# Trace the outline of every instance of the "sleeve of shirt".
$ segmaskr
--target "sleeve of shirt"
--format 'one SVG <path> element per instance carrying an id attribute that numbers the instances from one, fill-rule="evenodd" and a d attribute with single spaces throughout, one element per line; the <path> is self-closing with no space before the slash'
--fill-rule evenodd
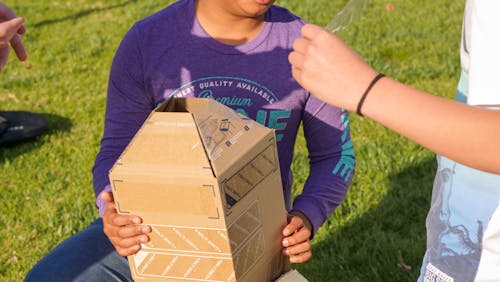
<path id="1" fill-rule="evenodd" d="M 337 206 L 341 204 L 351 183 L 355 165 L 355 159 L 349 129 L 349 119 L 346 111 L 326 104 L 310 95 L 306 105 L 303 118 L 303 127 L 309 153 L 310 165 L 310 172 L 303 189 L 302 193 L 295 198 L 293 209 L 300 211 L 307 216 L 312 225 L 313 235 L 323 223 L 330 217 Z"/>
<path id="2" fill-rule="evenodd" d="M 101 215 L 105 208 L 105 203 L 99 197 L 102 191 L 110 191 L 108 172 L 136 133 L 154 107 L 154 98 L 147 93 L 144 81 L 143 63 L 141 54 L 139 33 L 135 25 L 125 36 L 117 50 L 111 67 L 108 85 L 104 130 L 100 150 L 97 156 L 92 170 L 93 174 L 93 182 L 96 199 L 96 204 L 99 209 Z"/>
<path id="3" fill-rule="evenodd" d="M 470 17 L 471 31 L 470 38 L 470 62 L 468 92 L 468 103 L 474 105 L 500 105 L 500 96 L 498 93 L 498 69 L 500 65 L 500 18 L 498 13 L 500 12 L 500 1 L 496 0 L 482 0 L 473 2 Z"/>

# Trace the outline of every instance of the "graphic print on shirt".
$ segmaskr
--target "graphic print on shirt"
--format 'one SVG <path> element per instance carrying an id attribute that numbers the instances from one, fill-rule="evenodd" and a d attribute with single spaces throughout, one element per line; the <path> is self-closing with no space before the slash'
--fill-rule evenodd
<path id="1" fill-rule="evenodd" d="M 273 91 L 257 82 L 245 78 L 221 76 L 212 76 L 193 80 L 172 91 L 165 91 L 163 97 L 167 98 L 171 96 L 178 98 L 188 97 L 207 98 L 213 99 L 243 115 L 254 120 L 263 125 L 276 130 L 276 141 L 279 142 L 283 139 L 285 130 L 293 111 L 282 107 L 279 97 Z M 342 116 L 342 121 L 344 128 L 341 138 L 342 146 L 342 153 L 340 158 L 331 171 L 332 175 L 337 175 L 343 178 L 345 183 L 349 182 L 354 170 L 355 163 L 353 146 L 349 136 L 349 120 L 347 111 L 343 111 Z"/>
<path id="2" fill-rule="evenodd" d="M 272 105 L 279 102 L 277 95 L 272 91 L 256 82 L 247 79 L 234 77 L 215 76 L 197 79 L 187 83 L 170 93 L 165 93 L 164 98 L 171 96 L 178 97 L 187 97 L 208 98 L 213 99 L 226 106 L 245 116 L 253 119 L 263 125 L 276 130 L 276 138 L 278 142 L 283 138 L 282 132 L 287 126 L 287 120 L 291 114 L 291 109 L 273 109 Z M 255 108 L 259 108 L 256 113 L 250 111 Z"/>
<path id="3" fill-rule="evenodd" d="M 351 177 L 354 172 L 355 162 L 355 158 L 353 145 L 351 139 L 347 138 L 350 128 L 348 114 L 344 109 L 341 116 L 342 122 L 344 126 L 344 131 L 341 137 L 342 145 L 342 150 L 341 157 L 339 161 L 335 167 L 332 172 L 335 175 L 339 175 L 343 177 L 345 182 L 347 183 Z"/>
<path id="4" fill-rule="evenodd" d="M 455 282 L 460 281 L 474 281 L 483 253 L 484 233 L 488 230 L 490 218 L 500 204 L 500 195 L 498 191 L 500 179 L 497 175 L 490 174 L 464 166 L 442 156 L 438 156 L 439 166 L 435 179 L 431 206 L 426 223 L 428 231 L 427 249 L 421 270 L 422 275 L 418 281 L 438 281 L 433 279 L 440 276 L 444 273 L 453 277 Z M 462 69 L 461 77 L 457 88 L 456 101 L 466 103 L 468 99 L 468 73 Z"/>
<path id="5" fill-rule="evenodd" d="M 482 221 L 478 219 L 475 226 L 466 226 L 462 224 L 454 224 L 451 211 L 453 208 L 451 198 L 454 176 L 455 172 L 453 168 L 445 167 L 437 173 L 434 185 L 439 193 L 434 194 L 433 204 L 429 212 L 427 226 L 432 225 L 434 229 L 428 233 L 428 245 L 432 247 L 428 249 L 427 256 L 432 267 L 427 266 L 424 278 L 424 281 L 434 281 L 433 277 L 441 277 L 437 274 L 455 274 L 457 269 L 467 270 L 462 272 L 460 279 L 465 279 L 462 281 L 472 281 L 475 276 L 477 265 L 471 265 L 471 262 L 478 262 L 481 254 L 481 241 L 483 229 L 483 225 Z M 469 230 L 473 228 L 476 230 Z"/>

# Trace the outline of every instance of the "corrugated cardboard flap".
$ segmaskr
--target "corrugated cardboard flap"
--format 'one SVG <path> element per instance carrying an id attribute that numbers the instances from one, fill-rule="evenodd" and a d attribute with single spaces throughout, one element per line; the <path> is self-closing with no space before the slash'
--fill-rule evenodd
<path id="1" fill-rule="evenodd" d="M 191 114 L 187 113 L 174 113 L 154 112 L 148 119 L 139 130 L 141 134 L 137 134 L 120 157 L 113 168 L 116 173 L 126 172 L 128 174 L 162 174 L 171 177 L 208 177 L 213 176 L 210 165 L 207 159 L 194 122 Z"/>
<path id="2" fill-rule="evenodd" d="M 234 156 L 238 155 L 240 156 L 249 151 L 267 135 L 274 134 L 274 131 L 254 121 L 211 99 L 205 98 L 192 99 L 188 98 L 175 98 L 173 107 L 176 111 L 184 109 L 192 114 L 196 124 L 206 152 L 212 166 L 215 176 L 221 176 L 227 169 L 232 167 L 237 160 Z"/>

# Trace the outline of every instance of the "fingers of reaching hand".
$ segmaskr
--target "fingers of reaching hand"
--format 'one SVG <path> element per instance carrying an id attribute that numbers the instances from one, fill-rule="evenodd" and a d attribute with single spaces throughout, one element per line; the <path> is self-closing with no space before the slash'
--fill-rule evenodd
<path id="1" fill-rule="evenodd" d="M 302 59 L 303 56 L 299 53 L 295 51 L 293 51 L 289 54 L 288 59 L 293 68 L 297 68 L 300 69 L 302 64 L 301 63 Z"/>
<path id="2" fill-rule="evenodd" d="M 0 72 L 3 69 L 7 62 L 10 50 L 7 45 L 7 48 L 1 48 L 0 46 Z"/>
<path id="3" fill-rule="evenodd" d="M 299 53 L 300 54 L 305 54 L 307 51 L 308 46 L 310 45 L 309 41 L 303 38 L 297 38 L 293 43 L 293 47 L 294 51 Z"/>
<path id="4" fill-rule="evenodd" d="M 319 54 L 312 42 L 308 40 L 303 38 L 299 38 L 294 41 L 293 46 L 293 51 L 289 55 L 288 59 L 292 67 L 296 69 L 294 77 L 299 81 L 303 79 L 302 75 L 314 73 L 317 69 L 316 64 L 317 63 Z M 319 61 L 323 60 L 320 57 Z"/>
<path id="5" fill-rule="evenodd" d="M 21 40 L 20 35 L 25 33 L 27 31 L 23 25 L 25 20 L 21 17 L 16 17 L 15 13 L 9 7 L 4 4 L 0 2 L 0 71 L 5 66 L 8 60 L 10 50 L 9 45 L 9 41 L 12 46 L 15 52 L 17 57 L 22 61 L 26 60 L 27 54 Z"/>
<path id="6" fill-rule="evenodd" d="M 292 76 L 298 81 L 296 82 L 302 83 L 302 72 L 304 57 L 301 53 L 294 51 L 289 54 L 288 59 L 292 67 Z"/>
<path id="7" fill-rule="evenodd" d="M 4 24 L 6 25 L 8 33 L 10 34 L 14 34 L 25 31 L 23 25 L 25 21 L 24 18 L 20 17 L 15 17 L 3 23 Z"/>
<path id="8" fill-rule="evenodd" d="M 298 72 L 300 72 L 302 68 L 303 64 L 303 55 L 297 52 L 294 51 L 289 54 L 288 59 L 292 67 L 292 72 L 294 69 Z"/>
<path id="9" fill-rule="evenodd" d="M 10 41 L 13 36 L 18 34 L 18 31 L 23 27 L 24 19 L 22 18 L 14 18 L 12 19 L 4 22 L 0 22 L 0 37 L 1 41 L 5 44 L 6 42 Z"/>
<path id="10" fill-rule="evenodd" d="M 302 83 L 302 81 L 301 74 L 302 76 L 300 69 L 292 67 L 292 75 L 298 83 Z"/>
<path id="11" fill-rule="evenodd" d="M 315 37 L 318 33 L 323 32 L 324 29 L 322 27 L 312 24 L 307 24 L 302 27 L 301 32 L 302 36 L 305 38 L 311 39 Z"/>
<path id="12" fill-rule="evenodd" d="M 23 24 L 17 31 L 17 32 L 19 35 L 23 35 L 25 34 L 27 30 L 25 26 Z"/>
<path id="13" fill-rule="evenodd" d="M 20 61 L 23 61 L 27 59 L 27 53 L 19 35 L 16 34 L 10 41 L 13 48 L 16 54 L 16 55 Z"/>
<path id="14" fill-rule="evenodd" d="M 304 65 L 304 59 L 305 47 L 299 46 L 303 43 L 300 43 L 301 39 L 297 39 L 294 43 L 294 51 L 293 51 L 289 54 L 288 59 L 293 68 L 297 69 L 298 70 L 302 70 L 302 69 Z M 297 50 L 295 46 L 295 45 L 298 45 Z"/>

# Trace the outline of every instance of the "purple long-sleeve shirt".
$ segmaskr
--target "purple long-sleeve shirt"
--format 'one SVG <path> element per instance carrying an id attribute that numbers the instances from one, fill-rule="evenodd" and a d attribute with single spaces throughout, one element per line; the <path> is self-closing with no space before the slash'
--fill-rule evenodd
<path id="1" fill-rule="evenodd" d="M 104 133 L 93 171 L 95 192 L 101 215 L 104 209 L 103 201 L 97 196 L 104 190 L 109 191 L 108 171 L 131 140 L 154 107 L 171 95 L 179 97 L 208 97 L 228 106 L 268 127 L 276 129 L 278 152 L 286 206 L 290 210 L 297 210 L 308 216 L 315 232 L 342 201 L 349 185 L 354 171 L 354 157 L 346 112 L 319 101 L 298 85 L 291 75 L 291 68 L 287 60 L 294 40 L 300 36 L 300 29 L 304 22 L 284 8 L 272 6 L 266 15 L 266 22 L 260 34 L 248 43 L 235 46 L 225 45 L 211 38 L 203 29 L 194 14 L 193 0 L 180 0 L 161 11 L 135 24 L 124 37 L 117 51 L 110 71 Z M 310 160 L 310 173 L 301 193 L 291 206 L 291 190 L 293 178 L 291 168 L 296 136 L 302 122 Z"/>

